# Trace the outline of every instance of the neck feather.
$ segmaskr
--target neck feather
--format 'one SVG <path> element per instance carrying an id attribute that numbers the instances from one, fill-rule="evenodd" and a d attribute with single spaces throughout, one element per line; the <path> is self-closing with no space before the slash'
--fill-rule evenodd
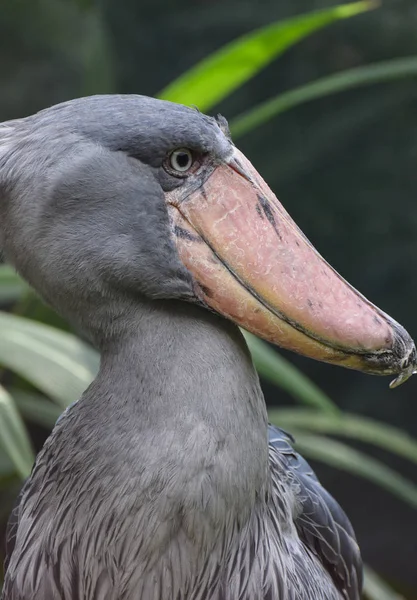
<path id="1" fill-rule="evenodd" d="M 124 497 L 138 498 L 139 490 L 145 490 L 153 514 L 158 513 L 157 523 L 181 513 L 189 516 L 189 535 L 196 536 L 195 525 L 204 513 L 208 530 L 199 525 L 198 534 L 206 538 L 215 527 L 222 528 L 226 518 L 246 522 L 259 497 L 264 494 L 267 484 L 268 453 L 266 410 L 258 379 L 243 337 L 234 325 L 198 307 L 167 301 L 141 305 L 136 318 L 122 335 L 102 347 L 102 364 L 98 377 L 67 418 L 65 453 L 67 457 L 69 437 L 75 440 L 71 461 L 80 461 L 80 469 L 87 473 L 89 463 L 100 481 L 108 481 L 110 489 L 119 495 L 122 488 Z"/>

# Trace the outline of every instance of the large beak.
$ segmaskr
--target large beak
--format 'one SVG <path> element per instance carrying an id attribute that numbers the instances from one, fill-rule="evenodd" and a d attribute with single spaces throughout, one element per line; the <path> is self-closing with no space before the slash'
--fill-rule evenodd
<path id="1" fill-rule="evenodd" d="M 196 280 L 196 293 L 205 304 L 249 331 L 275 344 L 316 359 L 375 374 L 401 374 L 393 384 L 399 384 L 411 375 L 416 367 L 416 349 L 410 336 L 400 325 L 366 299 L 342 278 L 319 254 L 297 226 L 259 174 L 241 152 L 236 149 L 230 160 L 215 167 L 193 187 L 184 186 L 166 194 L 178 250 L 181 259 Z"/>

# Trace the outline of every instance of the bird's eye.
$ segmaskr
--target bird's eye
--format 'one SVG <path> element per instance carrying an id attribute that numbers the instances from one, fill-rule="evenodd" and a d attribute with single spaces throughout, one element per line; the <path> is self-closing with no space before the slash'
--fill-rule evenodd
<path id="1" fill-rule="evenodd" d="M 193 155 L 189 149 L 185 148 L 180 148 L 175 150 L 170 154 L 169 159 L 169 165 L 172 170 L 180 174 L 184 174 L 189 171 L 192 166 L 194 162 Z"/>

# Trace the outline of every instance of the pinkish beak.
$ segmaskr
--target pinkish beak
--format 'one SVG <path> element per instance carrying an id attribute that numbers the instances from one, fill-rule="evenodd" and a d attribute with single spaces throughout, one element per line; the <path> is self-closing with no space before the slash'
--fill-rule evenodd
<path id="1" fill-rule="evenodd" d="M 316 359 L 375 374 L 400 374 L 394 385 L 401 383 L 413 373 L 416 367 L 416 349 L 410 336 L 400 325 L 366 299 L 341 277 L 319 254 L 297 226 L 259 174 L 241 152 L 235 149 L 231 159 L 213 169 L 202 185 L 186 194 L 180 188 L 166 194 L 174 231 L 183 233 L 175 237 L 181 259 L 196 281 L 196 293 L 205 304 L 249 331 L 277 345 Z"/>

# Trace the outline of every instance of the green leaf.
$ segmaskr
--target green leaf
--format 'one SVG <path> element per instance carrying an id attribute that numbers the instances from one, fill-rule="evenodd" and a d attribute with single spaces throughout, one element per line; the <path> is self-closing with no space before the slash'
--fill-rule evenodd
<path id="1" fill-rule="evenodd" d="M 397 593 L 383 581 L 383 579 L 368 566 L 364 565 L 364 595 L 369 600 L 405 600 L 405 598 Z"/>
<path id="2" fill-rule="evenodd" d="M 160 98 L 188 105 L 196 105 L 202 111 L 210 109 L 251 78 L 273 60 L 282 54 L 289 48 L 310 34 L 338 20 L 351 17 L 375 7 L 376 3 L 372 1 L 360 1 L 313 12 L 286 20 L 273 23 L 245 35 L 233 41 L 203 60 L 166 87 L 159 95 Z"/>
<path id="3" fill-rule="evenodd" d="M 417 57 L 413 56 L 374 64 L 345 71 L 318 80 L 280 95 L 252 108 L 248 111 L 232 120 L 230 124 L 231 131 L 235 139 L 245 134 L 276 116 L 299 105 L 325 96 L 361 86 L 385 82 L 409 76 L 417 76 Z"/>
<path id="4" fill-rule="evenodd" d="M 0 364 L 23 377 L 44 393 L 64 407 L 78 399 L 86 388 L 90 384 L 97 369 L 99 360 L 97 353 L 86 344 L 73 335 L 21 317 L 0 312 Z"/>
<path id="5" fill-rule="evenodd" d="M 327 395 L 301 372 L 264 342 L 246 331 L 242 331 L 251 352 L 258 373 L 263 377 L 287 392 L 297 400 L 303 403 L 317 408 L 324 412 L 331 414 L 338 414 L 339 410 L 337 407 Z"/>
<path id="6" fill-rule="evenodd" d="M 404 431 L 368 418 L 347 413 L 341 413 L 334 415 L 325 414 L 310 410 L 295 408 L 297 409 L 273 409 L 268 412 L 271 422 L 290 431 L 294 429 L 338 435 L 372 444 L 409 460 L 417 464 L 417 441 Z"/>
<path id="7" fill-rule="evenodd" d="M 410 505 L 417 509 L 417 486 L 379 461 L 340 442 L 322 436 L 318 436 L 299 431 L 291 431 L 296 439 L 296 448 L 306 457 L 322 462 L 338 469 L 346 471 L 363 478 L 380 486 Z"/>
<path id="8" fill-rule="evenodd" d="M 12 267 L 8 265 L 0 265 L 0 304 L 17 301 L 23 294 L 29 290 L 29 288 L 25 282 L 19 277 Z"/>
<path id="9" fill-rule="evenodd" d="M 19 475 L 24 479 L 28 476 L 31 470 L 34 459 L 31 444 L 24 425 L 14 403 L 12 396 L 0 385 L 0 443 L 6 453 L 15 467 Z"/>
<path id="10" fill-rule="evenodd" d="M 17 388 L 9 389 L 17 407 L 24 418 L 30 421 L 48 429 L 52 429 L 62 412 L 60 408 L 46 398 L 38 394 L 31 392 L 27 392 Z"/>

